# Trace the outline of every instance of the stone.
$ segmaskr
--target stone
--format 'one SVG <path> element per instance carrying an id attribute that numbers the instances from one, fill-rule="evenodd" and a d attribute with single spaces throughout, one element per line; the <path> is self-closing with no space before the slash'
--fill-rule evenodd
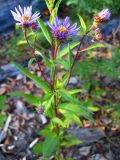
<path id="1" fill-rule="evenodd" d="M 24 76 L 22 74 L 18 74 L 16 78 L 17 81 L 18 79 L 18 81 L 22 79 L 23 79 Z"/>
<path id="2" fill-rule="evenodd" d="M 69 81 L 69 85 L 70 84 L 76 85 L 78 82 L 78 78 L 76 77 L 71 77 Z"/>
<path id="3" fill-rule="evenodd" d="M 117 29 L 120 24 L 120 18 L 116 19 L 114 19 L 108 22 L 108 23 L 101 27 L 101 31 L 102 33 L 105 37 L 109 35 L 112 35 L 112 32 Z"/>
<path id="4" fill-rule="evenodd" d="M 104 157 L 101 157 L 100 160 L 108 160 Z"/>
<path id="5" fill-rule="evenodd" d="M 95 142 L 96 142 L 102 138 L 106 137 L 105 136 L 104 132 L 100 129 L 94 128 L 75 128 L 74 130 L 72 129 L 68 129 L 68 133 L 67 131 L 68 134 L 76 136 L 76 137 L 82 141 L 82 143 L 78 146 L 88 146 L 94 143 Z"/>
<path id="6" fill-rule="evenodd" d="M 6 64 L 8 65 L 1 66 L 0 69 L 0 82 L 4 81 L 7 77 L 14 78 L 15 78 L 20 74 L 21 74 L 19 70 L 16 68 L 14 64 Z"/>
<path id="7" fill-rule="evenodd" d="M 106 152 L 106 157 L 105 155 L 106 159 L 111 160 L 113 160 L 113 156 L 111 151 L 110 150 L 107 154 Z"/>
<path id="8" fill-rule="evenodd" d="M 15 112 L 18 114 L 19 114 L 23 115 L 27 113 L 27 110 L 22 101 L 18 100 L 17 100 L 16 104 L 16 108 Z"/>
<path id="9" fill-rule="evenodd" d="M 0 143 L 6 138 L 7 134 L 3 129 L 1 132 L 0 130 Z"/>
<path id="10" fill-rule="evenodd" d="M 94 154 L 96 155 L 92 155 L 88 160 L 100 160 L 101 156 L 100 154 Z"/>
<path id="11" fill-rule="evenodd" d="M 84 156 L 86 156 L 90 153 L 91 147 L 92 146 L 88 146 L 86 147 L 81 147 L 79 150 L 80 154 Z"/>

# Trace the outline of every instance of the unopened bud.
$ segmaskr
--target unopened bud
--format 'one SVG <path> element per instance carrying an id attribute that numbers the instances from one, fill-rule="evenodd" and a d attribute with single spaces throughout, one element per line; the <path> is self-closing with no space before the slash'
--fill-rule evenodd
<path id="1" fill-rule="evenodd" d="M 40 106 L 37 110 L 37 111 L 39 114 L 43 114 L 44 110 L 43 107 Z"/>
<path id="2" fill-rule="evenodd" d="M 96 40 L 100 41 L 105 39 L 104 38 L 104 37 L 102 33 L 101 32 L 100 28 L 98 28 L 95 30 L 95 34 Z"/>
<path id="3" fill-rule="evenodd" d="M 111 14 L 109 10 L 110 9 L 105 9 L 103 10 L 97 14 L 94 18 L 94 23 L 93 24 L 95 27 L 100 26 L 98 25 L 103 23 L 110 18 Z"/>

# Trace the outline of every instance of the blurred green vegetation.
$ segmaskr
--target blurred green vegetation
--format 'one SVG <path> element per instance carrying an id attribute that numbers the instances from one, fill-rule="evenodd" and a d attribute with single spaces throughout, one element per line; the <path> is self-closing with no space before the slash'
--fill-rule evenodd
<path id="1" fill-rule="evenodd" d="M 120 10 L 120 1 L 118 0 L 113 1 L 115 0 L 63 0 L 63 4 L 64 4 L 70 7 L 70 11 L 69 13 L 73 19 L 74 18 L 75 18 L 76 13 L 78 13 L 84 17 L 86 18 L 93 17 L 93 15 L 99 11 L 100 11 L 104 8 L 109 8 L 113 16 L 115 15 L 119 15 L 118 14 Z"/>
<path id="2" fill-rule="evenodd" d="M 30 57 L 30 56 L 29 52 L 30 53 L 29 49 L 30 50 L 27 44 L 21 29 L 17 27 L 16 26 L 16 31 L 14 32 L 17 32 L 8 39 L 9 40 L 4 40 L 2 47 L 0 49 L 0 55 L 1 59 L 5 58 L 10 60 L 9 61 L 13 60 L 17 60 L 28 59 L 26 58 Z M 47 42 L 43 34 L 44 33 L 40 31 L 38 32 L 37 33 L 37 39 L 36 46 L 39 51 L 43 52 L 50 47 L 48 43 L 45 42 Z M 33 45 L 32 43 L 34 36 L 34 32 L 29 31 L 28 33 L 28 37 L 31 44 L 32 45 Z"/>
<path id="3" fill-rule="evenodd" d="M 83 95 L 85 92 L 85 95 L 84 100 L 90 102 L 98 102 L 98 106 L 96 107 L 100 107 L 103 112 L 107 113 L 110 117 L 114 119 L 115 124 L 119 124 L 120 120 L 120 93 L 119 89 L 120 79 L 120 49 L 114 49 L 109 48 L 108 51 L 111 55 L 111 57 L 107 58 L 104 55 L 104 51 L 101 50 L 101 57 L 97 56 L 100 55 L 97 53 L 100 53 L 96 51 L 96 55 L 92 57 L 92 56 L 94 52 L 93 51 L 89 52 L 86 58 L 80 62 L 77 63 L 74 69 L 75 73 L 77 74 L 82 85 L 81 91 L 82 89 Z"/>

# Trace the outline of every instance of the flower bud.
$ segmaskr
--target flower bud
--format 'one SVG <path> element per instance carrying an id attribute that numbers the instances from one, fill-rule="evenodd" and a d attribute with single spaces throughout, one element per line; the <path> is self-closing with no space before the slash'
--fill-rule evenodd
<path id="1" fill-rule="evenodd" d="M 37 31 L 38 27 L 37 22 L 36 24 L 35 22 L 31 24 L 29 28 L 34 31 Z"/>
<path id="2" fill-rule="evenodd" d="M 100 28 L 98 28 L 95 30 L 95 34 L 96 40 L 100 41 L 105 39 L 104 38 L 104 37 L 102 33 L 101 32 Z"/>
<path id="3" fill-rule="evenodd" d="M 96 27 L 100 24 L 104 23 L 104 22 L 110 18 L 111 14 L 109 10 L 110 9 L 105 9 L 103 10 L 97 14 L 94 18 L 94 23 L 92 24 Z"/>
<path id="4" fill-rule="evenodd" d="M 43 114 L 44 110 L 42 106 L 40 106 L 37 110 L 37 111 L 39 114 Z"/>

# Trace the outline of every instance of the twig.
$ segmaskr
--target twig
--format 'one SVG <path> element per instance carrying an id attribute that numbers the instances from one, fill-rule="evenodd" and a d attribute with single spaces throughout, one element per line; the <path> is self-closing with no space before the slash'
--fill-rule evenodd
<path id="1" fill-rule="evenodd" d="M 37 138 L 31 142 L 29 146 L 29 149 L 33 148 L 35 144 L 39 141 L 39 138 Z"/>
<path id="2" fill-rule="evenodd" d="M 8 117 L 3 130 L 5 132 L 7 132 L 9 125 L 12 119 L 12 115 L 10 114 Z"/>

